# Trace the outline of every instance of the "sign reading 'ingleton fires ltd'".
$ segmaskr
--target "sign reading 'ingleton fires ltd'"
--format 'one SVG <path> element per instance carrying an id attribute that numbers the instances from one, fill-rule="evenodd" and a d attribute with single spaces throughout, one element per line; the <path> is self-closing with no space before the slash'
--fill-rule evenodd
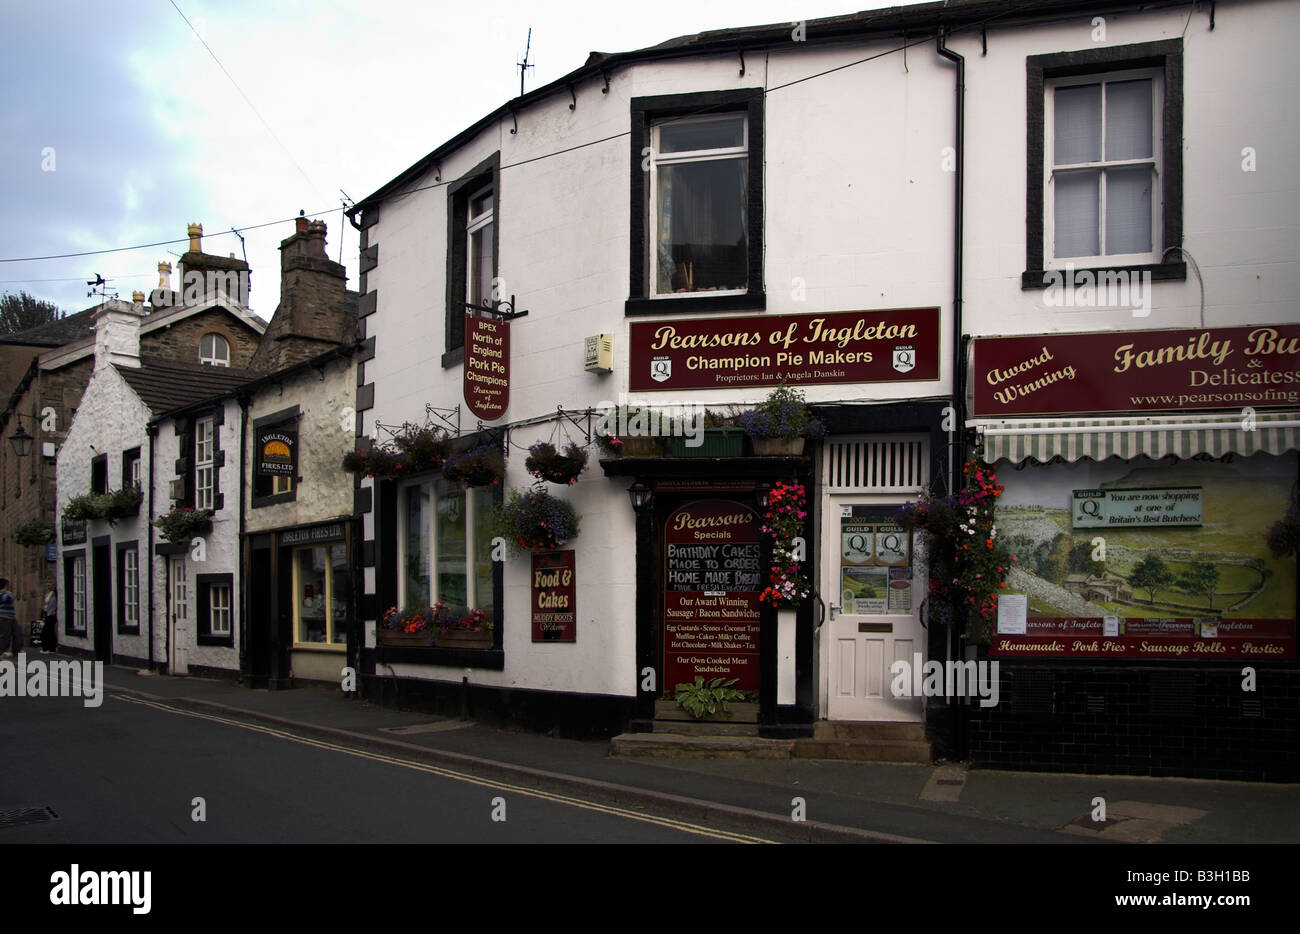
<path id="1" fill-rule="evenodd" d="M 469 410 L 480 419 L 494 420 L 504 416 L 509 400 L 509 322 L 490 318 L 467 311 L 465 317 L 465 346 L 463 392 Z"/>
<path id="2" fill-rule="evenodd" d="M 665 554 L 664 691 L 672 691 L 678 683 L 692 683 L 698 674 L 707 683 L 716 678 L 738 678 L 736 690 L 759 690 L 759 593 L 762 587 L 760 523 L 754 511 L 743 503 L 723 500 L 707 500 L 685 504 L 669 516 L 664 531 Z"/>
<path id="3" fill-rule="evenodd" d="M 1005 416 L 1255 407 L 1286 407 L 1300 403 L 1300 324 L 1217 328 L 1106 332 L 982 338 L 973 341 L 974 416 Z"/>
<path id="4" fill-rule="evenodd" d="M 807 384 L 934 380 L 939 378 L 939 308 L 923 308 L 885 311 L 856 311 L 809 315 L 771 315 L 632 323 L 629 386 L 631 391 L 730 388 L 787 383 L 793 385 Z"/>

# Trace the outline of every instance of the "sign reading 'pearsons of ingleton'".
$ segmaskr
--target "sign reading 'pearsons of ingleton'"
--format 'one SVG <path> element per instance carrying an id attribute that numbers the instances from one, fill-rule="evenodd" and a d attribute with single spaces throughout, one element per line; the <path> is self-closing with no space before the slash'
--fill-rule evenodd
<path id="1" fill-rule="evenodd" d="M 533 553 L 531 582 L 532 602 L 532 642 L 576 642 L 576 562 L 574 550 Z"/>
<path id="2" fill-rule="evenodd" d="M 938 380 L 939 376 L 939 308 L 922 308 L 884 311 L 856 311 L 809 315 L 770 315 L 631 323 L 630 328 L 630 391 L 728 388 L 775 385 L 782 382 L 792 385 Z"/>
<path id="3" fill-rule="evenodd" d="M 1072 528 L 1103 528 L 1198 527 L 1202 525 L 1202 489 L 1198 487 L 1159 489 L 1139 489 L 1073 490 Z"/>
<path id="4" fill-rule="evenodd" d="M 763 585 L 759 518 L 749 506 L 735 501 L 711 500 L 687 503 L 669 515 L 664 532 L 665 578 L 664 611 L 664 691 L 673 691 L 678 683 L 692 683 L 698 674 L 707 683 L 715 678 L 740 679 L 733 687 L 738 690 L 759 689 L 759 594 Z"/>
<path id="5" fill-rule="evenodd" d="M 505 414 L 509 401 L 509 366 L 510 354 L 508 321 L 494 319 L 467 311 L 465 316 L 464 394 L 468 409 L 480 419 L 489 420 L 499 419 Z"/>

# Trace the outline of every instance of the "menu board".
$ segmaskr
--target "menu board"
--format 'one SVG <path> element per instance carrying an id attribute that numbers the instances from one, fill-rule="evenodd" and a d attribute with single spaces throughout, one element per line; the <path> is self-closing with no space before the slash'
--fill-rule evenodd
<path id="1" fill-rule="evenodd" d="M 877 614 L 910 613 L 912 608 L 911 534 L 897 523 L 889 511 L 876 508 L 856 506 L 846 515 L 841 515 L 840 591 L 842 612 L 848 614 Z"/>
<path id="2" fill-rule="evenodd" d="M 687 503 L 669 515 L 664 531 L 664 686 L 669 693 L 680 683 L 692 683 L 698 674 L 707 682 L 715 678 L 739 679 L 733 687 L 739 690 L 759 690 L 759 595 L 763 586 L 759 517 L 749 506 L 735 501 L 713 500 Z"/>

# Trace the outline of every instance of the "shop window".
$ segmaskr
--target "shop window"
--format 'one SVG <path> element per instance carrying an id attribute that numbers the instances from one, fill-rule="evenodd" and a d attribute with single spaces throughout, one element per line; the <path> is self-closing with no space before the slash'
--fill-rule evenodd
<path id="1" fill-rule="evenodd" d="M 214 333 L 209 333 L 202 336 L 200 340 L 200 363 L 215 366 L 229 367 L 230 363 L 230 343 L 224 336 Z"/>
<path id="2" fill-rule="evenodd" d="M 195 589 L 197 640 L 200 645 L 233 646 L 233 574 L 196 574 L 195 579 Z"/>
<path id="3" fill-rule="evenodd" d="M 86 561 L 84 552 L 64 554 L 65 634 L 85 636 L 87 629 Z"/>
<path id="4" fill-rule="evenodd" d="M 492 540 L 489 518 L 494 501 L 494 487 L 462 488 L 443 479 L 408 485 L 402 489 L 400 505 L 402 521 L 399 592 L 403 607 L 412 608 L 440 601 L 452 608 L 482 608 L 490 618 L 496 619 L 494 590 L 497 564 L 491 560 Z"/>
<path id="5" fill-rule="evenodd" d="M 498 217 L 499 191 L 499 153 L 477 166 L 448 188 L 448 244 L 446 330 L 444 365 L 453 365 L 463 360 L 465 304 L 491 305 L 493 300 L 493 283 L 497 275 L 499 239 Z"/>
<path id="6" fill-rule="evenodd" d="M 627 313 L 634 314 L 763 307 L 762 250 L 762 155 L 763 107 L 761 90 L 634 99 L 632 103 L 632 199 L 642 209 L 632 214 L 632 268 Z"/>
<path id="7" fill-rule="evenodd" d="M 293 581 L 294 647 L 344 648 L 347 639 L 346 624 L 351 597 L 351 572 L 347 557 L 347 547 L 344 542 L 293 549 Z"/>
<path id="8" fill-rule="evenodd" d="M 123 633 L 138 633 L 140 620 L 140 582 L 138 545 L 135 541 L 117 544 L 117 606 L 118 632 Z"/>
<path id="9" fill-rule="evenodd" d="M 1155 278 L 1186 278 L 1180 255 L 1163 262 L 1182 241 L 1182 41 L 1172 41 L 1029 57 L 1027 270 L 1021 281 L 1025 288 L 1042 287 L 1060 278 L 1043 275 L 1044 271 L 1069 267 L 1094 270 L 1123 268 L 1149 270 Z"/>

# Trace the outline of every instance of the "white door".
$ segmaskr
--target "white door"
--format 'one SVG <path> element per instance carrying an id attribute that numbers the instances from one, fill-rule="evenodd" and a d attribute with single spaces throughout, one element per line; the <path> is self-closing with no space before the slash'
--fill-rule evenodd
<path id="1" fill-rule="evenodd" d="M 186 675 L 188 671 L 187 663 L 188 655 L 188 648 L 191 643 L 190 599 L 185 556 L 172 556 L 170 560 L 169 587 L 169 615 L 170 631 L 169 638 L 170 654 L 168 672 L 174 675 Z"/>
<path id="2" fill-rule="evenodd" d="M 880 497 L 830 495 L 824 512 L 821 592 L 830 607 L 821 634 L 828 719 L 863 721 L 921 721 L 923 709 L 921 697 L 894 695 L 895 674 L 890 670 L 895 660 L 914 665 L 914 653 L 925 653 L 924 635 L 917 612 L 925 581 L 914 563 L 913 536 L 895 524 L 894 517 L 902 501 L 882 502 Z"/>

